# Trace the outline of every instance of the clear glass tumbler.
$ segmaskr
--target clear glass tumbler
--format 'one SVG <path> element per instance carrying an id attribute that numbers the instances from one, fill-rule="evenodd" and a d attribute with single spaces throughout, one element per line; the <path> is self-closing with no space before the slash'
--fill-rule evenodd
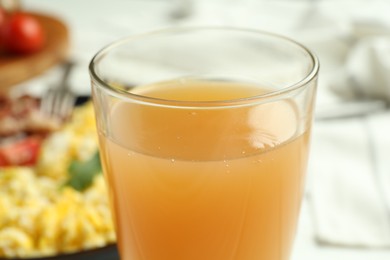
<path id="1" fill-rule="evenodd" d="M 286 260 L 290 257 L 303 191 L 319 64 L 317 58 L 304 46 L 287 38 L 259 31 L 230 28 L 177 28 L 130 37 L 111 44 L 97 53 L 90 64 L 93 98 L 100 141 L 100 154 L 106 179 L 109 187 L 121 258 L 126 260 Z"/>

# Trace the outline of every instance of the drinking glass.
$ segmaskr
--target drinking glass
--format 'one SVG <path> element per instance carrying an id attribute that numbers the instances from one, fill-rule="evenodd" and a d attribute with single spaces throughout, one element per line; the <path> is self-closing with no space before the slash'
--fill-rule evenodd
<path id="1" fill-rule="evenodd" d="M 133 36 L 115 42 L 99 51 L 90 63 L 93 101 L 96 115 L 103 169 L 109 188 L 121 260 L 286 260 L 290 257 L 303 191 L 319 64 L 317 59 L 307 48 L 292 40 L 271 33 L 235 28 L 176 28 Z"/>

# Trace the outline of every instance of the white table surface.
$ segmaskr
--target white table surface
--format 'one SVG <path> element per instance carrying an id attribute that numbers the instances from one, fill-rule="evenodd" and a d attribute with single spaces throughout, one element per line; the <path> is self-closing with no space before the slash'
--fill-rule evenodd
<path id="1" fill-rule="evenodd" d="M 81 93 L 89 93 L 90 89 L 89 82 L 88 63 L 92 57 L 100 48 L 114 40 L 131 34 L 178 25 L 217 25 L 244 26 L 282 33 L 305 40 L 305 35 L 300 34 L 299 27 L 299 20 L 311 7 L 307 1 L 279 1 L 221 0 L 199 0 L 193 1 L 193 13 L 188 17 L 182 20 L 174 20 L 169 16 L 178 1 L 170 0 L 67 0 L 60 1 L 45 0 L 27 0 L 23 2 L 26 9 L 42 12 L 58 16 L 67 23 L 71 31 L 71 55 L 79 64 L 76 72 L 72 78 L 71 83 L 75 91 Z M 314 227 L 310 208 L 305 197 L 292 260 L 390 260 L 390 250 L 371 250 L 329 246 L 320 246 L 314 239 Z M 358 13 L 366 12 L 366 16 L 384 16 L 386 20 L 390 10 L 390 5 L 382 1 L 333 1 L 327 0 L 320 3 L 317 8 L 323 8 L 346 20 Z M 19 87 L 38 91 L 54 81 L 55 69 L 49 71 L 44 75 L 24 83 Z M 334 70 L 334 61 L 328 58 L 319 45 L 317 50 L 322 62 L 323 79 Z M 325 100 L 334 98 L 328 96 L 325 88 L 319 91 L 319 103 Z M 320 87 L 324 82 L 320 80 Z"/>

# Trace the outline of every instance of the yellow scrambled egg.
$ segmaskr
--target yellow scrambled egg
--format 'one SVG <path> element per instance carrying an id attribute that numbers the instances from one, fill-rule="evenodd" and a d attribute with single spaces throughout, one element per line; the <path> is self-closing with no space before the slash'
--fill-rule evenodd
<path id="1" fill-rule="evenodd" d="M 26 258 L 53 255 L 78 251 L 104 246 L 116 242 L 115 233 L 108 201 L 106 185 L 102 174 L 96 175 L 91 186 L 81 192 L 63 184 L 69 176 L 67 170 L 71 161 L 76 159 L 81 161 L 87 160 L 96 153 L 98 145 L 92 104 L 89 103 L 75 110 L 72 120 L 61 129 L 49 137 L 42 146 L 39 161 L 36 167 L 11 167 L 0 169 L 0 257 L 12 258 L 17 257 Z"/>

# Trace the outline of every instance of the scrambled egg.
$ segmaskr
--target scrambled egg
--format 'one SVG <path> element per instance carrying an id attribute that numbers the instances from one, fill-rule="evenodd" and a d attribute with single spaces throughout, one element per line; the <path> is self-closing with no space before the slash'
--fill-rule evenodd
<path id="1" fill-rule="evenodd" d="M 51 135 L 42 145 L 39 161 L 36 167 L 11 167 L 0 169 L 0 257 L 19 257 L 23 258 L 47 256 L 84 250 L 104 246 L 115 242 L 115 235 L 105 182 L 102 174 L 96 175 L 91 186 L 81 192 L 63 185 L 69 176 L 67 170 L 71 160 L 87 160 L 96 153 L 98 146 L 93 110 L 90 102 L 83 106 L 76 109 L 72 119 L 64 128 Z"/>

